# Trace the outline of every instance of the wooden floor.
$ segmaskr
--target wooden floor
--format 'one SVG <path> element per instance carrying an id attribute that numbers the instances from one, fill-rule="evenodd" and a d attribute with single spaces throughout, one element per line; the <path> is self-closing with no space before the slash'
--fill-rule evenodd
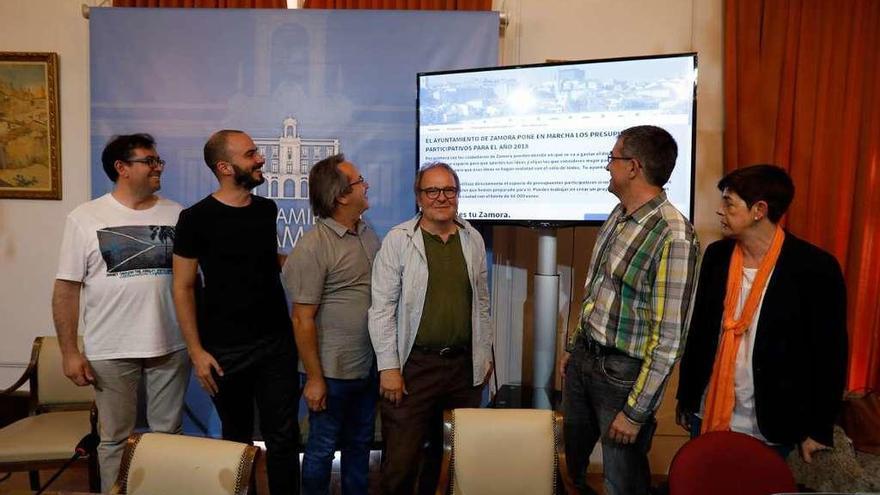
<path id="1" fill-rule="evenodd" d="M 49 488 L 54 491 L 70 491 L 89 492 L 86 468 L 82 466 L 77 466 L 62 474 Z M 28 473 L 13 473 L 10 478 L 0 483 L 0 495 L 13 491 L 20 492 L 29 489 Z M 380 457 L 378 452 L 374 451 L 370 457 L 369 494 L 378 494 Z M 261 456 L 257 468 L 257 495 L 268 495 L 265 464 L 266 456 Z M 330 495 L 341 495 L 340 480 L 340 468 L 338 458 L 334 463 L 331 479 Z M 590 473 L 588 477 L 588 483 L 601 495 L 603 494 L 601 475 Z M 41 471 L 41 481 L 45 482 L 51 477 L 54 471 Z"/>

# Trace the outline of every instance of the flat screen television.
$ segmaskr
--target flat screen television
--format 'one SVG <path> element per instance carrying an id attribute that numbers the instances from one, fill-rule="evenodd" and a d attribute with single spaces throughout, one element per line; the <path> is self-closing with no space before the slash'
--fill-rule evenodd
<path id="1" fill-rule="evenodd" d="M 679 154 L 674 171 L 665 188 L 670 201 L 686 216 L 692 220 L 697 67 L 696 53 L 678 54 L 419 73 L 417 108 L 418 164 L 443 161 L 457 171 L 461 182 L 459 213 L 469 221 L 550 226 L 603 222 L 619 200 L 608 191 L 607 157 L 620 131 L 634 125 L 651 124 L 667 129 L 677 141 Z"/>

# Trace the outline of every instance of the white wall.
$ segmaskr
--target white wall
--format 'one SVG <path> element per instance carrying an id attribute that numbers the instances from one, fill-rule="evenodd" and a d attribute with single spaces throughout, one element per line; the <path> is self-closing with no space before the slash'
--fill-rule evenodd
<path id="1" fill-rule="evenodd" d="M 35 336 L 55 333 L 51 321 L 50 300 L 63 224 L 67 213 L 89 197 L 89 123 L 88 22 L 81 14 L 81 2 L 72 0 L 3 0 L 0 4 L 0 51 L 19 51 L 55 52 L 59 54 L 62 200 L 38 200 L 0 199 L 0 343 L 0 388 L 7 386 L 19 376 L 29 358 L 31 344 Z"/>

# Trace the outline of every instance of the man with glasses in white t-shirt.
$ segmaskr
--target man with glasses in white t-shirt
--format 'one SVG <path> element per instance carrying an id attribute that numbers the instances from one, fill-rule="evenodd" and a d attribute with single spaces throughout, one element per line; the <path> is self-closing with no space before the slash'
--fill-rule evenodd
<path id="1" fill-rule="evenodd" d="M 67 217 L 52 300 L 54 322 L 61 349 L 65 376 L 79 386 L 95 386 L 101 442 L 98 447 L 102 492 L 108 492 L 115 481 L 126 440 L 135 427 L 137 415 L 137 390 L 141 378 L 145 380 L 147 421 L 153 432 L 180 433 L 185 391 L 189 376 L 189 361 L 175 314 L 171 292 L 172 272 L 172 253 L 176 223 L 181 209 L 179 203 L 157 196 L 165 163 L 157 153 L 154 139 L 148 134 L 114 136 L 104 148 L 101 159 L 104 170 L 114 184 L 113 191 L 77 207 Z M 82 352 L 76 347 L 82 297 L 84 347 Z"/>

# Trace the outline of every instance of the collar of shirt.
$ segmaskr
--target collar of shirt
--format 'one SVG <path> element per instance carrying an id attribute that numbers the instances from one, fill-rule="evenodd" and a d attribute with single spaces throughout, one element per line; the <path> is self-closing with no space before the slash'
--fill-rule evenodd
<path id="1" fill-rule="evenodd" d="M 340 237 L 344 237 L 346 233 L 350 233 L 354 235 L 360 235 L 366 227 L 365 221 L 361 218 L 358 222 L 357 227 L 357 231 L 355 232 L 350 231 L 349 229 L 332 218 L 318 218 L 317 221 L 327 226 Z"/>
<path id="2" fill-rule="evenodd" d="M 424 229 L 419 228 L 425 237 L 433 240 L 440 244 L 445 245 L 449 244 L 457 238 L 459 237 L 459 233 L 461 232 L 461 228 L 457 229 L 449 235 L 446 241 L 443 240 L 441 236 L 432 233 Z"/>
<path id="3" fill-rule="evenodd" d="M 400 229 L 406 231 L 408 236 L 414 235 L 420 227 L 420 223 L 423 215 L 419 212 L 414 217 L 407 221 L 394 227 L 393 229 Z M 467 222 L 456 214 L 453 221 L 460 230 L 466 231 Z"/>
<path id="4" fill-rule="evenodd" d="M 642 205 L 633 212 L 628 214 L 623 212 L 622 203 L 619 207 L 615 221 L 619 223 L 632 219 L 636 223 L 640 224 L 654 212 L 660 206 L 667 201 L 667 197 L 665 191 L 664 191 Z"/>

